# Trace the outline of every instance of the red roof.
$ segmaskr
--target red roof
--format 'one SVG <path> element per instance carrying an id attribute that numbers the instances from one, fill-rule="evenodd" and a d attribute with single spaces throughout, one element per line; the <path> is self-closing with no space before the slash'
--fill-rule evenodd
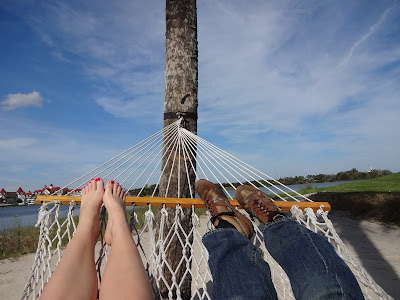
<path id="1" fill-rule="evenodd" d="M 24 192 L 20 186 L 17 191 L 18 192 L 6 192 L 3 187 L 0 191 L 0 195 L 14 194 L 18 194 L 20 195 L 22 194 L 27 195 L 40 194 L 44 192 L 46 190 L 51 193 L 54 193 L 60 190 L 61 190 L 65 193 L 69 190 L 66 188 L 60 189 L 60 187 L 56 187 L 50 188 L 46 186 L 44 187 L 46 188 L 35 190 L 33 193 L 30 191 L 27 193 Z M 80 191 L 80 188 L 79 190 L 76 191 Z"/>
<path id="2" fill-rule="evenodd" d="M 63 192 L 67 192 L 68 190 L 68 188 L 64 188 L 62 189 L 59 187 L 55 187 L 51 188 L 47 188 L 47 189 L 50 193 L 54 193 L 59 191 L 62 190 Z"/>

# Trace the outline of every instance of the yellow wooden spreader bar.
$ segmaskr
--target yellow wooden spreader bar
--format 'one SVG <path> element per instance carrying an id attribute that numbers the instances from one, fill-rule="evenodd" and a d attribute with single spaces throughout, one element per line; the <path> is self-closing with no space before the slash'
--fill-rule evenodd
<path id="1" fill-rule="evenodd" d="M 126 197 L 126 206 L 134 206 L 132 205 L 140 206 L 147 206 L 150 204 L 154 207 L 162 207 L 165 203 L 166 207 L 176 207 L 178 204 L 182 207 L 189 207 L 189 209 L 193 205 L 197 208 L 204 208 L 205 206 L 201 199 L 193 198 L 174 198 L 152 197 Z M 312 208 L 315 211 L 321 208 L 322 204 L 324 211 L 330 211 L 332 206 L 327 202 L 310 202 L 306 201 L 302 202 L 292 201 L 275 201 L 275 204 L 279 207 L 284 211 L 289 211 L 293 205 L 297 205 L 301 209 L 303 210 L 308 207 Z M 61 205 L 69 205 L 71 201 L 75 201 L 79 206 L 81 201 L 81 196 L 49 196 L 41 195 L 36 198 L 36 204 L 39 204 L 56 201 L 60 202 Z M 241 208 L 241 207 L 237 200 L 229 200 L 232 205 Z"/>

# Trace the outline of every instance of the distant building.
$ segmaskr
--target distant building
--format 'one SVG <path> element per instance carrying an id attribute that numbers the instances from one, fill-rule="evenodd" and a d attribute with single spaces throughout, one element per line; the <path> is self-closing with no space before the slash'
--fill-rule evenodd
<path id="1" fill-rule="evenodd" d="M 21 199 L 23 202 L 25 198 L 25 195 L 22 189 L 20 188 L 19 187 L 18 192 L 7 192 L 3 187 L 0 192 L 0 202 L 3 203 L 7 203 L 18 202 L 18 199 Z"/>
<path id="2" fill-rule="evenodd" d="M 0 203 L 5 203 L 6 201 L 6 195 L 7 193 L 4 189 L 3 187 L 0 192 Z"/>
<path id="3" fill-rule="evenodd" d="M 32 204 L 37 196 L 42 195 L 49 195 L 53 194 L 58 195 L 64 195 L 71 191 L 70 195 L 81 195 L 81 189 L 70 190 L 67 188 L 54 187 L 51 183 L 49 186 L 45 185 L 44 188 L 36 190 L 33 192 L 29 191 L 26 194 L 20 186 L 16 192 L 7 192 L 3 187 L 0 191 L 0 203 L 17 203 L 21 205 L 26 204 Z"/>
<path id="4" fill-rule="evenodd" d="M 25 201 L 26 195 L 25 197 L 25 192 L 23 191 L 21 187 L 20 186 L 16 193 L 17 194 L 17 198 L 22 199 L 20 200 Z"/>
<path id="5" fill-rule="evenodd" d="M 51 183 L 48 188 L 46 184 L 43 189 L 34 191 L 33 194 L 37 196 L 42 195 L 52 195 L 50 194 L 61 195 L 66 194 L 68 191 L 68 189 L 66 188 L 61 189 L 60 187 L 54 187 Z"/>
<path id="6" fill-rule="evenodd" d="M 73 190 L 68 190 L 68 195 L 75 196 L 81 196 L 82 194 L 82 189 L 75 189 Z"/>

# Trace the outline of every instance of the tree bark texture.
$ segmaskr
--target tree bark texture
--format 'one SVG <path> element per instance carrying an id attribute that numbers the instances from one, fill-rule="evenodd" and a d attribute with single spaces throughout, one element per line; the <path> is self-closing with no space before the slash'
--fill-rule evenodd
<path id="1" fill-rule="evenodd" d="M 198 54 L 197 31 L 197 17 L 196 0 L 166 0 L 166 53 L 165 76 L 166 86 L 164 108 L 164 128 L 179 119 L 176 113 L 183 113 L 185 121 L 185 128 L 191 132 L 197 134 L 198 80 Z M 169 153 L 163 156 L 162 169 L 169 170 L 163 174 L 160 184 L 160 196 L 175 197 L 190 198 L 189 182 L 194 194 L 194 188 L 195 174 L 191 167 L 190 160 L 195 167 L 194 157 L 186 158 L 181 153 L 177 153 L 174 165 L 172 159 L 174 152 L 168 161 Z M 177 237 L 174 237 L 167 251 L 166 261 L 170 264 L 172 270 L 176 270 L 185 250 L 190 256 L 190 247 L 183 248 Z M 184 262 L 175 274 L 175 282 L 183 281 L 181 292 L 182 299 L 191 299 L 191 277 L 187 274 L 183 277 L 188 265 Z M 184 209 L 184 215 L 180 221 L 187 235 L 190 231 L 192 226 L 191 221 L 191 209 Z M 174 222 L 175 214 L 175 208 L 168 208 L 168 223 L 164 229 L 164 233 L 168 232 Z M 168 268 L 164 268 L 164 276 L 170 286 L 173 277 Z M 168 290 L 165 285 L 161 283 L 160 292 L 163 298 L 168 298 Z M 183 241 L 191 242 L 192 237 L 186 238 L 184 233 L 180 232 L 180 236 Z M 189 180 L 186 174 L 186 165 L 189 169 Z M 176 291 L 173 291 L 173 298 L 176 298 Z M 180 182 L 178 193 L 178 177 Z M 172 176 L 168 175 L 172 169 Z"/>

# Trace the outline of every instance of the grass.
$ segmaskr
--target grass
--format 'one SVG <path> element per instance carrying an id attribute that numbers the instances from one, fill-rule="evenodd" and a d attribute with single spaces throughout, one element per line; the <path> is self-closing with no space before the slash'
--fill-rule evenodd
<path id="1" fill-rule="evenodd" d="M 138 224 L 136 224 L 136 227 L 139 231 L 139 229 L 143 228 L 145 217 L 145 212 L 148 211 L 148 207 L 135 207 L 135 212 L 137 216 L 138 222 Z M 128 222 L 130 221 L 131 215 L 133 208 L 128 208 L 126 211 Z M 157 214 L 158 208 L 156 207 L 152 207 L 151 209 L 154 215 L 156 216 Z"/>
<path id="2" fill-rule="evenodd" d="M 39 228 L 32 227 L 28 227 L 24 228 L 19 226 L 16 228 L 1 230 L 0 235 L 0 259 L 10 258 L 14 258 L 29 253 L 35 252 L 38 244 L 39 234 L 40 231 Z"/>
<path id="3" fill-rule="evenodd" d="M 362 180 L 354 182 L 336 185 L 331 187 L 322 188 L 306 189 L 302 189 L 299 191 L 301 194 L 305 194 L 319 192 L 400 192 L 400 173 L 393 174 L 373 179 Z"/>
<path id="4" fill-rule="evenodd" d="M 342 211 L 347 213 L 352 217 L 369 220 L 373 220 L 391 224 L 400 225 L 400 173 L 396 173 L 378 178 L 358 181 L 324 188 L 312 189 L 304 189 L 300 190 L 300 194 L 317 193 L 309 198 L 315 201 L 329 202 L 333 211 Z"/>
<path id="5" fill-rule="evenodd" d="M 16 214 L 15 218 L 17 227 L 9 229 L 5 229 L 0 232 L 0 259 L 15 258 L 21 256 L 25 254 L 36 252 L 37 247 L 39 239 L 40 229 L 33 226 L 22 227 L 18 216 Z M 52 239 L 56 236 L 57 231 L 56 226 L 50 230 L 49 238 Z M 61 241 L 61 245 L 63 246 L 67 245 L 68 241 L 68 237 L 66 234 Z M 61 224 L 64 222 L 65 218 L 59 218 L 59 223 Z M 74 217 L 75 223 L 78 224 L 78 217 Z M 70 229 L 70 233 L 72 237 L 72 229 Z M 56 242 L 53 247 L 54 249 L 56 246 Z"/>
<path id="6" fill-rule="evenodd" d="M 329 202 L 333 212 L 340 211 L 348 213 L 350 216 L 358 219 L 379 221 L 384 223 L 400 225 L 400 192 L 390 192 L 392 193 L 384 192 L 381 193 L 377 192 L 348 192 L 344 193 L 338 192 L 321 192 L 323 193 L 318 193 L 310 197 L 313 201 Z"/>
<path id="7" fill-rule="evenodd" d="M 205 215 L 207 211 L 207 208 L 195 208 L 195 212 L 198 216 Z"/>
<path id="8" fill-rule="evenodd" d="M 281 201 L 281 198 L 286 198 L 290 197 L 288 195 L 294 196 L 298 196 L 297 193 L 291 192 L 290 193 L 286 193 L 272 194 L 268 194 L 269 197 L 274 200 Z"/>

